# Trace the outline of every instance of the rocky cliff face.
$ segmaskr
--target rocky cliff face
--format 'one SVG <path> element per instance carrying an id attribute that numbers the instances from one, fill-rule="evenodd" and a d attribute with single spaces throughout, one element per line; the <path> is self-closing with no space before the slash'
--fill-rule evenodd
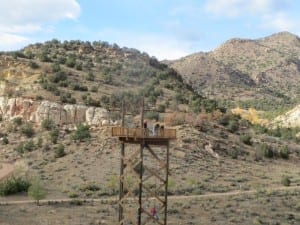
<path id="1" fill-rule="evenodd" d="M 99 125 L 106 124 L 109 119 L 108 112 L 105 108 L 89 107 L 82 105 L 73 105 L 67 104 L 63 105 L 58 103 L 47 101 L 38 102 L 31 99 L 21 98 L 14 98 L 0 97 L 0 112 L 3 120 L 11 120 L 16 117 L 20 117 L 27 121 L 31 121 L 36 123 L 40 123 L 47 118 L 51 119 L 57 124 L 65 125 L 66 124 L 70 124 L 85 123 L 89 125 Z"/>
<path id="2" fill-rule="evenodd" d="M 296 127 L 300 127 L 300 105 L 297 106 L 284 114 L 277 117 L 269 124 L 271 127 L 276 128 L 277 126 L 282 127 L 289 127 L 291 128 Z"/>

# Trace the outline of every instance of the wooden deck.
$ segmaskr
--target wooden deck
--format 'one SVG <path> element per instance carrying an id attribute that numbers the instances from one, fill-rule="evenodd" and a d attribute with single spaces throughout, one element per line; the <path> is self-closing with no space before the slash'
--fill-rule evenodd
<path id="1" fill-rule="evenodd" d="M 115 137 L 119 137 L 120 140 L 128 142 L 140 142 L 143 140 L 149 142 L 156 143 L 165 142 L 174 139 L 176 139 L 176 129 L 160 129 L 155 132 L 152 131 L 146 128 L 134 128 L 116 127 L 112 127 L 112 136 Z"/>

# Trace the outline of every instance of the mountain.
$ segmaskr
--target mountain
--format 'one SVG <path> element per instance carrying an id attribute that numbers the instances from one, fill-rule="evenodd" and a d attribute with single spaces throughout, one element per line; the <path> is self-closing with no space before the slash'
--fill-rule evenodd
<path id="1" fill-rule="evenodd" d="M 111 45 L 106 42 L 99 42 L 68 41 L 62 42 L 55 40 L 30 45 L 19 51 L 13 52 L 2 52 L 0 55 L 0 95 L 8 97 L 23 97 L 38 100 L 46 100 L 66 104 L 78 104 L 99 107 L 120 107 L 121 103 L 121 99 L 126 99 L 128 108 L 136 110 L 136 106 L 143 95 L 148 104 L 159 107 L 162 110 L 176 108 L 186 110 L 190 101 L 202 97 L 195 93 L 191 87 L 183 82 L 181 77 L 178 73 L 159 62 L 155 58 L 149 57 L 146 53 L 142 53 L 135 49 L 121 48 L 115 44 Z"/>
<path id="2" fill-rule="evenodd" d="M 274 109 L 277 105 L 289 106 L 295 103 L 299 97 L 300 67 L 300 37 L 287 32 L 281 32 L 267 37 L 254 40 L 236 38 L 229 40 L 214 50 L 206 53 L 201 52 L 167 63 L 173 68 L 182 75 L 185 81 L 192 85 L 195 90 L 206 96 L 210 96 L 214 98 L 225 99 L 235 101 L 239 101 L 247 107 L 253 106 L 262 109 Z"/>
<path id="3" fill-rule="evenodd" d="M 166 128 L 176 129 L 177 138 L 170 143 L 170 174 L 168 182 L 168 193 L 173 195 L 168 204 L 168 216 L 170 224 L 226 224 L 271 224 L 275 221 L 281 224 L 291 223 L 296 225 L 299 220 L 298 205 L 300 181 L 299 165 L 300 161 L 299 140 L 296 135 L 299 129 L 271 129 L 250 123 L 238 115 L 216 109 L 227 98 L 233 102 L 240 97 L 260 104 L 256 97 L 264 98 L 274 103 L 287 98 L 291 90 L 276 90 L 268 83 L 285 86 L 280 83 L 274 83 L 270 74 L 265 75 L 266 81 L 255 79 L 255 68 L 251 73 L 246 68 L 247 62 L 241 61 L 232 65 L 228 61 L 235 61 L 239 54 L 228 51 L 244 51 L 245 57 L 255 48 L 260 49 L 256 42 L 279 46 L 286 52 L 291 43 L 298 43 L 293 35 L 279 34 L 260 40 L 230 40 L 213 52 L 196 54 L 177 61 L 185 68 L 182 75 L 166 65 L 134 49 L 123 48 L 103 42 L 61 41 L 56 40 L 30 45 L 17 52 L 1 52 L 0 58 L 0 203 L 4 213 L 0 213 L 0 220 L 8 224 L 118 224 L 116 210 L 120 168 L 120 141 L 111 134 L 111 126 L 103 121 L 120 119 L 120 107 L 123 99 L 126 107 L 125 126 L 136 126 L 141 119 L 138 115 L 142 97 L 145 96 L 147 112 L 145 116 L 149 129 L 158 123 Z M 157 185 L 159 195 L 162 189 L 155 179 L 160 180 L 161 163 L 150 165 L 150 154 L 163 162 L 166 149 L 158 145 L 151 145 L 151 149 L 143 151 L 145 166 L 158 175 L 152 180 L 144 174 L 143 182 L 147 180 L 146 188 L 152 191 Z M 47 192 L 46 200 L 41 207 L 25 203 L 27 199 L 25 188 L 38 180 Z M 140 144 L 126 144 L 125 170 L 133 172 L 133 168 L 127 162 L 138 163 Z M 125 189 L 141 184 L 136 173 L 123 178 Z M 259 121 L 260 110 L 241 111 L 254 121 Z M 142 203 L 146 211 L 157 199 Z M 6 170 L 15 167 L 14 176 L 10 177 L 11 171 Z M 204 93 L 219 100 L 204 98 Z M 280 68 L 275 60 L 273 70 Z M 129 210 L 129 214 L 134 218 L 135 212 Z M 285 63 L 283 55 L 278 61 Z M 25 200 L 19 205 L 15 200 Z M 19 190 L 25 192 L 15 195 Z"/>

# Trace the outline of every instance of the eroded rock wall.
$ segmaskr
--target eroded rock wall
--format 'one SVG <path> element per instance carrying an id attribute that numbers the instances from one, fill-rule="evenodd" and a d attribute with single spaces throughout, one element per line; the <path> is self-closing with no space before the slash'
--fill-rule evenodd
<path id="1" fill-rule="evenodd" d="M 105 121 L 109 120 L 109 115 L 106 109 L 102 108 L 94 107 L 89 107 L 82 105 L 61 104 L 53 102 L 47 101 L 38 102 L 31 99 L 21 98 L 14 98 L 0 97 L 0 112 L 3 120 L 11 120 L 16 117 L 20 117 L 26 120 L 31 121 L 36 123 L 40 123 L 44 120 L 48 118 L 52 120 L 57 124 L 72 124 L 85 123 L 89 125 L 101 125 Z"/>

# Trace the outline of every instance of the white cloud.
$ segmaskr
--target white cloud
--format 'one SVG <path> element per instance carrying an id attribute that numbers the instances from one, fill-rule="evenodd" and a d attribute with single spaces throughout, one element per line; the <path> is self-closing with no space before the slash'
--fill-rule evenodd
<path id="1" fill-rule="evenodd" d="M 264 21 L 261 26 L 263 27 L 261 28 L 273 28 L 286 31 L 290 30 L 294 30 L 297 26 L 297 24 L 292 20 L 284 13 L 276 13 L 278 14 L 266 15 L 263 18 Z"/>
<path id="2" fill-rule="evenodd" d="M 41 24 L 46 22 L 58 20 L 66 18 L 69 19 L 74 19 L 78 17 L 80 13 L 80 7 L 76 0 L 22 0 L 11 0 L 7 1 L 2 1 L 0 4 L 0 20 L 2 24 L 24 25 L 25 24 Z"/>
<path id="3" fill-rule="evenodd" d="M 297 27 L 299 27 L 299 18 L 294 18 L 289 14 L 293 9 L 293 5 L 297 4 L 295 0 L 230 0 L 206 0 L 205 5 L 204 5 L 207 12 L 211 13 L 214 15 L 221 17 L 238 18 L 238 17 L 249 18 L 251 22 L 255 20 L 259 22 L 255 25 L 260 28 L 281 31 L 287 31 L 296 32 Z"/>
<path id="4" fill-rule="evenodd" d="M 2 50 L 6 50 L 6 51 L 18 49 L 22 47 L 25 44 L 29 43 L 29 39 L 23 36 L 10 34 L 0 32 L 0 49 Z"/>
<path id="5" fill-rule="evenodd" d="M 291 2 L 291 0 L 239 0 L 206 0 L 205 5 L 205 9 L 209 12 L 219 16 L 235 17 L 247 14 L 257 14 L 275 12 L 286 8 L 290 6 Z"/>
<path id="6" fill-rule="evenodd" d="M 169 59 L 169 60 L 173 59 L 177 59 L 191 53 L 191 44 L 187 41 L 185 42 L 181 40 L 174 38 L 176 37 L 160 34 L 151 34 L 130 32 L 110 29 L 98 32 L 97 37 L 99 39 L 105 40 L 109 40 L 118 44 L 118 45 L 127 47 L 131 48 L 135 48 L 139 50 L 147 53 L 151 56 L 155 56 L 159 60 Z"/>
<path id="7" fill-rule="evenodd" d="M 41 31 L 48 31 L 49 27 L 48 23 L 64 19 L 75 19 L 79 16 L 80 12 L 80 6 L 76 0 L 9 0 L 7 1 L 1 1 L 0 6 L 0 40 L 8 44 L 6 45 L 1 42 L 1 46 L 0 50 L 7 50 L 12 49 L 8 46 L 17 46 L 28 41 L 28 38 L 23 35 L 30 34 L 34 34 Z"/>

